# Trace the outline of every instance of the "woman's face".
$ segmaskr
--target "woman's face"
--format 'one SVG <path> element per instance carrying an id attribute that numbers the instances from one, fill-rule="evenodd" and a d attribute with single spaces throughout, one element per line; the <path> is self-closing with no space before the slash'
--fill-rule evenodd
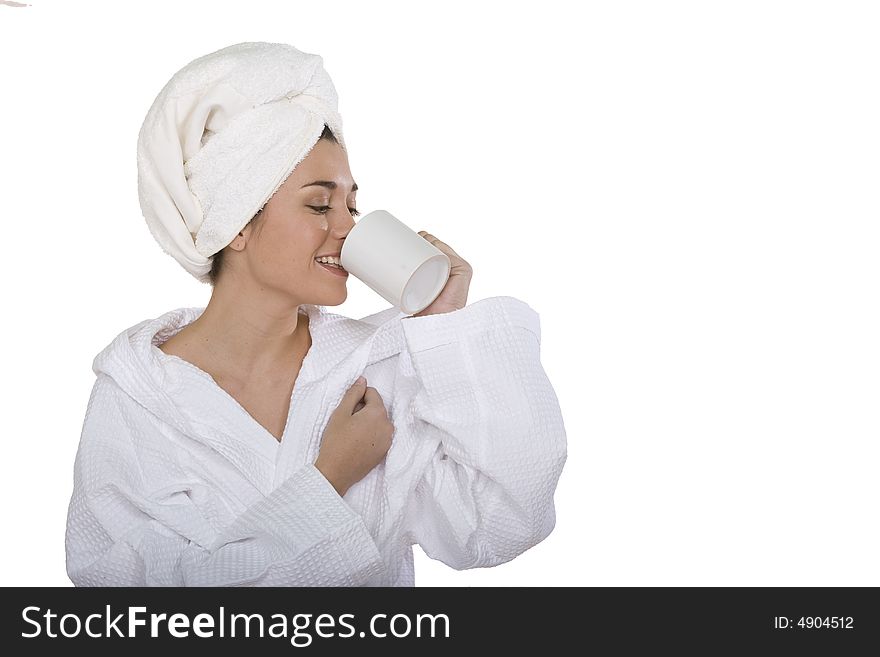
<path id="1" fill-rule="evenodd" d="M 315 261 L 318 256 L 339 255 L 345 238 L 354 225 L 353 213 L 356 216 L 356 186 L 350 171 L 347 155 L 340 145 L 321 138 L 267 203 L 258 219 L 247 226 L 241 233 L 246 239 L 246 247 L 234 255 L 245 262 L 235 262 L 243 276 L 249 273 L 260 290 L 273 290 L 293 297 L 300 303 L 313 303 L 321 305 L 339 305 L 345 301 L 347 294 L 346 283 L 348 275 L 338 275 Z"/>

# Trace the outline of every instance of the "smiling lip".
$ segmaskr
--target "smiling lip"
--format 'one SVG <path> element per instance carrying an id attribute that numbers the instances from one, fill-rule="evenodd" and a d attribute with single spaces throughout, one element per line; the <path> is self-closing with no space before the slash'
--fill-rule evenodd
<path id="1" fill-rule="evenodd" d="M 335 257 L 339 258 L 341 256 L 341 252 L 335 252 L 337 253 L 323 254 L 316 256 L 316 258 L 325 257 Z"/>
<path id="2" fill-rule="evenodd" d="M 338 276 L 347 277 L 349 273 L 346 269 L 340 269 L 319 263 L 317 263 L 329 272 Z"/>

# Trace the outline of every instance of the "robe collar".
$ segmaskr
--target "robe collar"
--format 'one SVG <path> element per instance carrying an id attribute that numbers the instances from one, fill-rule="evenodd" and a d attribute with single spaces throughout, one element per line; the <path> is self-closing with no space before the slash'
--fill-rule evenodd
<path id="1" fill-rule="evenodd" d="M 344 392 L 365 367 L 400 352 L 404 343 L 400 319 L 406 316 L 394 307 L 360 321 L 330 312 L 322 305 L 304 304 L 299 308 L 308 315 L 312 343 L 303 361 L 293 390 L 285 429 L 280 442 L 254 418 L 206 372 L 179 357 L 165 354 L 157 347 L 201 315 L 205 307 L 185 307 L 170 311 L 151 321 L 142 323 L 141 338 L 149 340 L 149 356 L 162 384 L 162 395 L 174 408 L 164 410 L 165 419 L 189 436 L 217 452 L 230 462 L 266 496 L 299 466 L 316 458 L 323 429 Z"/>

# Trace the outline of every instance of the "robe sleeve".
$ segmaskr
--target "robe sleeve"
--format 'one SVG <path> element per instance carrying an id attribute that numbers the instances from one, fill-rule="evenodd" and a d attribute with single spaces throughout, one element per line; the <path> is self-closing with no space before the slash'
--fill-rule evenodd
<path id="1" fill-rule="evenodd" d="M 404 528 L 428 556 L 458 570 L 493 566 L 507 562 L 548 537 L 555 525 L 554 491 L 567 456 L 566 435 L 558 400 L 540 362 L 540 326 L 538 314 L 523 302 L 512 297 L 491 297 L 450 313 L 401 319 L 411 368 L 420 385 L 411 405 L 414 440 L 431 442 L 432 457 L 408 501 Z"/>
<path id="2" fill-rule="evenodd" d="M 383 568 L 380 554 L 361 517 L 341 498 L 327 479 L 311 463 L 299 469 L 282 484 L 217 531 L 215 515 L 203 512 L 212 504 L 196 506 L 190 495 L 195 492 L 192 484 L 161 482 L 160 488 L 146 476 L 135 443 L 142 442 L 150 424 L 137 425 L 130 415 L 139 411 L 120 405 L 121 393 L 97 385 L 90 400 L 74 470 L 74 488 L 69 507 L 65 540 L 67 573 L 76 586 L 356 586 L 363 585 Z M 199 488 L 200 497 L 218 497 Z M 214 501 L 214 509 L 223 503 Z"/>

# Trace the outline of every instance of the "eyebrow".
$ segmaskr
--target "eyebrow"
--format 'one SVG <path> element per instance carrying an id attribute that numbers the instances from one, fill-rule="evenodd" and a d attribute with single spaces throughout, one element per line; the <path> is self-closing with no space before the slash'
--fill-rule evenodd
<path id="1" fill-rule="evenodd" d="M 302 186 L 301 188 L 312 186 L 322 186 L 327 188 L 331 190 L 335 190 L 338 186 L 336 182 L 323 180 L 317 180 Z M 351 190 L 353 192 L 358 190 L 358 185 L 354 183 Z"/>

